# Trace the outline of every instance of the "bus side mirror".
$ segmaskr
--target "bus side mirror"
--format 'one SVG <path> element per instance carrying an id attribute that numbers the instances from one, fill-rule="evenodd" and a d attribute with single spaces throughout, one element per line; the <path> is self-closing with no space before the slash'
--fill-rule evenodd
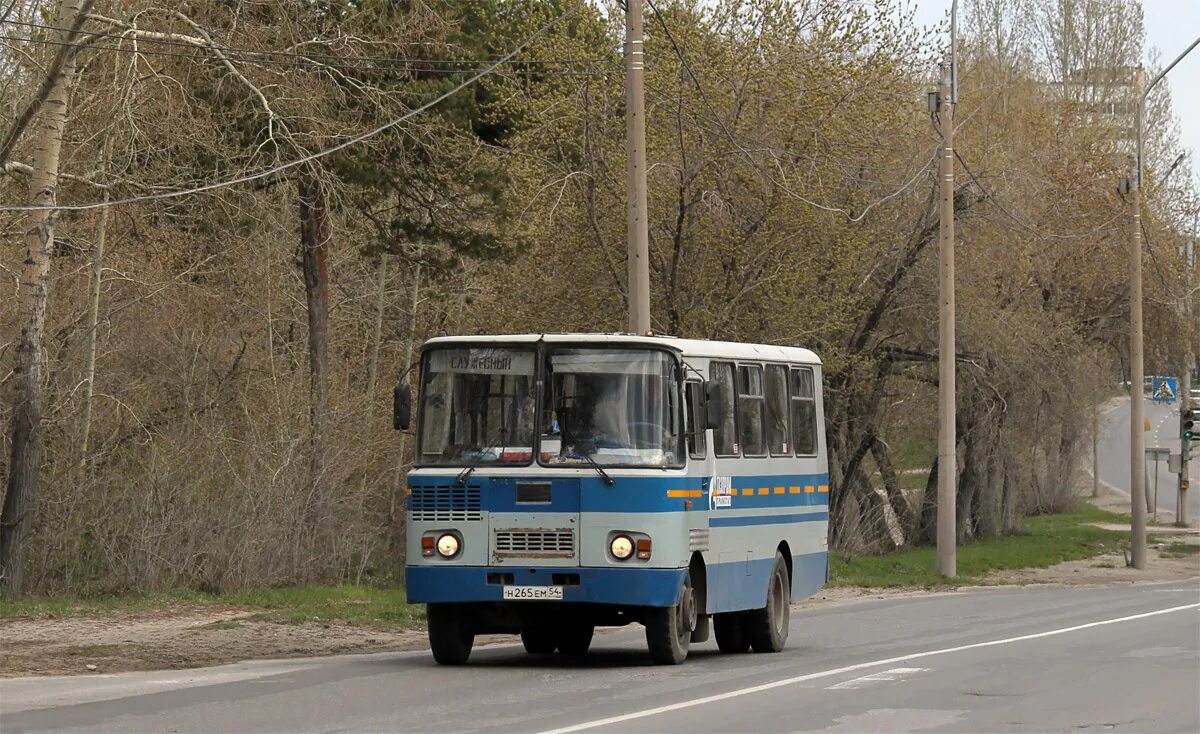
<path id="1" fill-rule="evenodd" d="M 718 429 L 723 423 L 722 406 L 723 404 L 721 398 L 722 388 L 720 383 L 714 380 L 710 380 L 705 383 L 705 429 Z"/>
<path id="2" fill-rule="evenodd" d="M 393 430 L 402 431 L 408 429 L 411 417 L 411 405 L 412 399 L 411 390 L 406 381 L 401 381 L 394 387 L 393 404 Z"/>

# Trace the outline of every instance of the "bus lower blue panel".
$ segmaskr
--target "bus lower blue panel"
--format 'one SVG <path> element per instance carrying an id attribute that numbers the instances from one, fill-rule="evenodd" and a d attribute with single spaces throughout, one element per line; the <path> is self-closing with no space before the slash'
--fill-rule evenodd
<path id="1" fill-rule="evenodd" d="M 754 560 L 748 560 L 711 564 L 706 568 L 709 591 L 707 612 L 717 613 L 758 608 L 765 606 L 769 578 L 774 561 L 773 557 Z M 827 578 L 828 556 L 826 552 L 793 556 L 791 601 L 799 601 L 809 597 L 823 586 Z"/>
<path id="2" fill-rule="evenodd" d="M 452 566 L 406 566 L 406 594 L 410 603 L 469 602 L 502 601 L 502 585 L 487 582 L 488 573 L 513 574 L 512 585 L 549 586 L 554 574 L 578 574 L 580 583 L 564 587 L 564 601 L 659 607 L 671 606 L 677 602 L 686 569 L 556 567 L 552 568 Z"/>

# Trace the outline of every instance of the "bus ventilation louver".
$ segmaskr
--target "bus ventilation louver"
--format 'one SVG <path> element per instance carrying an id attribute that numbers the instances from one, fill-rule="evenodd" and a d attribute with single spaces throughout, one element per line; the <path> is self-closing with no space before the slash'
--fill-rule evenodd
<path id="1" fill-rule="evenodd" d="M 481 490 L 479 486 L 469 486 L 461 487 L 443 485 L 439 486 L 412 487 L 412 492 L 408 499 L 408 512 L 411 520 L 415 522 L 434 522 L 438 523 L 472 521 L 482 520 L 481 503 Z"/>
<path id="2" fill-rule="evenodd" d="M 494 532 L 494 554 L 499 557 L 518 557 L 535 558 L 558 557 L 573 558 L 575 551 L 575 534 L 571 528 L 564 529 L 498 530 Z"/>

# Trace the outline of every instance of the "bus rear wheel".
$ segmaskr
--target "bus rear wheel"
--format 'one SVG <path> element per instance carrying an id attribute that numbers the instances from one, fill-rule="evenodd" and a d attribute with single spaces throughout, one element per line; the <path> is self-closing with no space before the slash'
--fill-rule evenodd
<path id="1" fill-rule="evenodd" d="M 713 625 L 716 641 L 720 652 L 727 654 L 739 654 L 746 653 L 749 649 L 750 643 L 746 633 L 745 622 L 745 614 L 741 612 L 732 612 L 714 615 Z"/>
<path id="2" fill-rule="evenodd" d="M 670 665 L 681 664 L 686 658 L 689 650 L 691 633 L 695 627 L 697 614 L 693 590 L 690 579 L 690 574 L 685 574 L 682 591 L 678 602 L 670 607 L 653 607 L 647 609 L 644 621 L 648 646 L 651 659 L 657 664 Z"/>
<path id="3" fill-rule="evenodd" d="M 460 665 L 466 662 L 472 650 L 475 635 L 471 625 L 470 615 L 457 604 L 428 604 L 426 610 L 429 642 L 435 661 L 442 665 Z"/>
<path id="4" fill-rule="evenodd" d="M 763 608 L 752 610 L 746 613 L 746 631 L 749 642 L 754 651 L 760 653 L 782 651 L 788 639 L 790 615 L 790 585 L 786 563 L 782 554 L 777 552 L 769 581 L 766 604 Z"/>

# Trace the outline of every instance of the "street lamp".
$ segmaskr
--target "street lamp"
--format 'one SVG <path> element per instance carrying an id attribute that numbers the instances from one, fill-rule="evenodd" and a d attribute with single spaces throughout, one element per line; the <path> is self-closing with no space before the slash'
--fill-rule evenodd
<path id="1" fill-rule="evenodd" d="M 1145 467 L 1144 410 L 1142 384 L 1144 378 L 1143 349 L 1140 195 L 1143 173 L 1143 125 L 1145 102 L 1151 90 L 1177 64 L 1200 43 L 1199 37 L 1151 81 L 1144 90 L 1140 89 L 1141 72 L 1138 76 L 1136 118 L 1136 153 L 1129 182 L 1132 202 L 1132 234 L 1130 252 L 1131 290 L 1131 332 L 1130 336 L 1131 392 L 1130 428 L 1131 436 L 1131 561 L 1134 569 L 1144 569 L 1146 562 L 1146 516 L 1144 475 Z"/>

